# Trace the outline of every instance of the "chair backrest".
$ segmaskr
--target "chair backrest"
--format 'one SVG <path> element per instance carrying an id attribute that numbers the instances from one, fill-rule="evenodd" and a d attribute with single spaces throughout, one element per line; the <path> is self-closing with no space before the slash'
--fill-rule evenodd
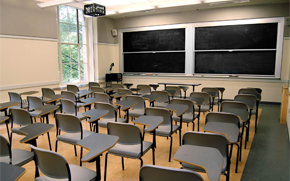
<path id="1" fill-rule="evenodd" d="M 251 101 L 253 104 L 254 106 L 256 104 L 257 98 L 255 95 L 251 94 L 239 94 L 235 96 L 234 99 L 236 101 L 244 100 Z"/>
<path id="2" fill-rule="evenodd" d="M 210 92 L 214 92 L 215 93 L 215 97 L 219 97 L 219 90 L 215 87 L 203 87 L 201 91 L 202 92 L 208 92 L 206 93 Z"/>
<path id="3" fill-rule="evenodd" d="M 112 83 L 111 87 L 116 88 L 123 88 L 125 87 L 121 84 L 116 83 Z"/>
<path id="4" fill-rule="evenodd" d="M 61 99 L 62 112 L 63 111 L 65 113 L 77 115 L 76 104 L 72 101 L 68 99 Z"/>
<path id="5" fill-rule="evenodd" d="M 249 117 L 249 114 L 248 107 L 245 103 L 237 101 L 224 101 L 221 106 L 221 110 L 219 111 L 224 112 L 226 112 L 235 114 L 243 121 L 247 121 Z M 235 110 L 241 110 L 237 112 L 237 114 Z M 244 116 L 244 120 L 243 118 Z"/>
<path id="6" fill-rule="evenodd" d="M 133 93 L 131 90 L 122 88 L 119 88 L 118 90 L 118 94 L 123 94 L 124 93 L 128 95 L 132 95 Z"/>
<path id="7" fill-rule="evenodd" d="M 92 86 L 90 90 L 93 92 L 96 92 L 105 93 L 105 90 L 103 88 L 95 86 Z"/>
<path id="8" fill-rule="evenodd" d="M 109 118 L 109 119 L 113 118 L 117 119 L 117 113 L 114 107 L 112 107 L 114 106 L 108 103 L 104 103 L 99 102 L 95 103 L 95 109 L 100 109 L 107 110 L 110 112 L 105 116 L 102 118 Z"/>
<path id="9" fill-rule="evenodd" d="M 57 113 L 55 114 L 56 120 L 56 124 L 57 128 L 65 132 L 70 133 L 76 133 L 80 132 L 82 133 L 82 125 L 80 119 L 73 115 L 61 114 Z M 81 140 L 83 135 L 81 134 Z"/>
<path id="10" fill-rule="evenodd" d="M 261 92 L 260 94 L 256 88 L 241 88 L 240 90 L 239 88 L 238 94 L 252 94 L 256 96 L 258 100 L 259 99 L 260 101 L 261 97 Z M 260 89 L 259 91 L 261 91 Z"/>
<path id="11" fill-rule="evenodd" d="M 19 109 L 15 109 L 11 108 L 10 111 L 11 111 L 12 119 L 13 123 L 20 125 L 28 125 L 33 123 L 32 120 L 31 116 L 27 110 Z"/>
<path id="12" fill-rule="evenodd" d="M 163 180 L 168 181 L 176 181 L 180 180 L 185 181 L 203 181 L 203 179 L 198 173 L 184 169 L 179 169 L 175 168 L 167 167 L 152 165 L 145 165 L 140 169 L 139 178 L 140 176 L 140 181 L 159 181 Z"/>
<path id="13" fill-rule="evenodd" d="M 9 142 L 8 142 L 4 136 L 0 135 L 0 157 L 8 157 L 9 159 L 9 163 L 11 163 L 11 150 Z M 1 161 L 5 161 L 1 159 L 0 159 Z"/>
<path id="14" fill-rule="evenodd" d="M 79 91 L 79 88 L 75 85 L 67 85 L 67 91 L 71 91 L 75 93 Z"/>
<path id="15" fill-rule="evenodd" d="M 129 144 L 127 143 L 134 144 L 142 144 L 143 139 L 142 136 L 140 128 L 138 126 L 131 124 L 124 123 L 108 122 L 107 126 L 108 134 L 110 135 L 114 135 L 119 137 L 119 139 L 118 143 L 122 143 Z"/>
<path id="16" fill-rule="evenodd" d="M 151 95 L 152 93 L 152 95 L 156 95 L 160 97 L 155 101 L 158 102 L 163 102 L 161 103 L 168 102 L 169 104 L 170 100 L 170 96 L 168 92 L 164 91 L 152 91 Z"/>
<path id="17" fill-rule="evenodd" d="M 64 95 L 63 99 L 68 99 L 76 103 L 77 99 L 75 93 L 71 91 L 61 91 L 61 95 Z"/>
<path id="18" fill-rule="evenodd" d="M 206 123 L 211 122 L 219 122 L 235 124 L 239 129 L 240 126 L 240 120 L 238 116 L 234 114 L 225 112 L 209 112 L 206 116 Z"/>
<path id="19" fill-rule="evenodd" d="M 10 102 L 20 102 L 21 107 L 22 109 L 22 99 L 20 95 L 18 93 L 14 92 L 8 92 L 10 100 Z"/>
<path id="20" fill-rule="evenodd" d="M 36 167 L 45 175 L 51 178 L 59 179 L 63 179 L 67 178 L 71 181 L 70 170 L 69 166 L 67 162 L 63 156 L 55 152 L 38 148 L 34 146 L 30 145 L 30 146 L 34 153 L 34 159 Z"/>
<path id="21" fill-rule="evenodd" d="M 206 105 L 210 104 L 211 100 L 211 99 L 210 95 L 206 92 L 192 92 L 190 95 L 190 97 L 200 97 L 204 98 L 204 103 L 202 103 Z"/>
<path id="22" fill-rule="evenodd" d="M 137 102 L 137 104 L 132 108 L 135 109 L 142 109 L 146 107 L 144 98 L 139 96 L 133 95 L 127 95 L 125 99 L 128 100 L 132 100 Z"/>
<path id="23" fill-rule="evenodd" d="M 171 102 L 171 104 L 180 104 L 187 105 L 188 107 L 188 111 L 187 109 L 186 113 L 194 113 L 194 104 L 191 100 L 183 99 L 173 99 Z"/>
<path id="24" fill-rule="evenodd" d="M 138 91 L 139 94 L 151 94 L 151 87 L 148 85 L 139 84 L 138 86 L 137 84 L 137 88 L 141 90 Z"/>
<path id="25" fill-rule="evenodd" d="M 151 107 L 147 107 L 145 110 L 145 115 L 152 116 L 162 116 L 163 118 L 163 123 L 160 125 L 172 125 L 172 117 L 171 112 L 164 108 Z"/>
<path id="26" fill-rule="evenodd" d="M 224 158 L 224 162 L 225 164 L 227 163 L 228 151 L 228 145 L 229 143 L 227 138 L 226 137 L 226 136 L 220 134 L 210 133 L 200 132 L 188 131 L 183 135 L 182 144 L 183 145 L 193 145 L 206 147 L 210 147 L 218 149 L 220 151 Z"/>
<path id="27" fill-rule="evenodd" d="M 91 90 L 91 87 L 100 87 L 99 83 L 95 82 L 89 82 L 88 86 L 89 84 L 89 90 Z"/>
<path id="28" fill-rule="evenodd" d="M 28 106 L 28 108 L 33 109 L 35 109 L 39 107 L 44 105 L 42 101 L 43 100 L 38 97 L 32 96 L 27 96 Z"/>
<path id="29" fill-rule="evenodd" d="M 94 92 L 94 94 L 93 94 L 95 98 L 102 99 L 98 102 L 105 103 L 110 103 L 110 96 L 107 94 L 103 92 Z"/>
<path id="30" fill-rule="evenodd" d="M 254 89 L 260 94 L 262 94 L 262 90 L 263 89 L 259 88 L 254 87 L 256 88 L 250 87 L 247 88 L 250 89 Z"/>
<path id="31" fill-rule="evenodd" d="M 166 86 L 166 90 L 174 90 L 175 92 L 174 96 L 176 97 L 180 97 L 181 99 L 181 88 L 177 86 Z"/>
<path id="32" fill-rule="evenodd" d="M 43 88 L 41 89 L 42 91 L 42 99 L 46 98 L 44 97 L 49 97 L 55 95 L 54 89 L 53 91 L 51 88 Z"/>

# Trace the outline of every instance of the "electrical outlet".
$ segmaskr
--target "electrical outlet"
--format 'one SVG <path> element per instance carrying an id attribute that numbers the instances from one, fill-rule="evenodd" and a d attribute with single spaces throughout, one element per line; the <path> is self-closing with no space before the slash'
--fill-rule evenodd
<path id="1" fill-rule="evenodd" d="M 285 17 L 285 26 L 290 26 L 290 17 Z"/>

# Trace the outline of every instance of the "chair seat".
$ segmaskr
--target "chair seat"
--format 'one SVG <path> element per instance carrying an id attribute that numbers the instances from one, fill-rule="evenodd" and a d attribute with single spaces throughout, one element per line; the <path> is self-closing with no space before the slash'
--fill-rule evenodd
<path id="1" fill-rule="evenodd" d="M 106 118 L 101 120 L 98 122 L 98 125 L 101 127 L 107 127 L 107 123 L 110 122 L 115 122 L 115 118 L 107 119 Z M 121 123 L 125 123 L 127 120 L 122 118 L 117 118 L 117 122 Z"/>
<path id="2" fill-rule="evenodd" d="M 194 114 L 187 113 L 185 114 L 183 114 L 182 118 L 182 122 L 190 123 L 194 121 L 194 119 L 199 115 L 195 114 L 193 115 Z M 180 122 L 180 117 L 174 116 L 172 116 L 172 118 L 175 122 L 176 121 Z"/>
<path id="3" fill-rule="evenodd" d="M 154 105 L 154 107 L 162 107 L 163 108 L 167 106 L 169 104 L 167 103 L 155 102 Z"/>
<path id="4" fill-rule="evenodd" d="M 145 113 L 145 109 L 132 109 L 134 110 L 130 110 L 129 115 L 129 116 L 136 117 L 143 116 Z"/>
<path id="5" fill-rule="evenodd" d="M 205 173 L 206 172 L 203 168 L 196 166 L 184 163 L 181 163 L 183 169 L 191 170 L 197 172 L 201 172 Z M 222 172 L 223 174 L 226 170 L 226 166 L 225 162 L 226 164 L 226 159 L 224 159 L 224 163 L 223 165 Z"/>
<path id="6" fill-rule="evenodd" d="M 27 135 L 22 132 L 18 130 L 20 129 L 26 126 L 27 125 L 24 125 L 19 127 L 13 128 L 11 128 L 12 133 L 15 133 L 21 135 Z"/>
<path id="7" fill-rule="evenodd" d="M 90 180 L 94 180 L 94 179 L 96 176 L 96 172 L 83 167 L 82 167 L 75 165 L 69 165 L 71 176 L 71 180 L 73 181 Z M 39 177 L 35 178 L 35 181 L 66 181 L 69 179 L 56 179 L 45 176 L 41 176 L 43 177 Z"/>
<path id="8" fill-rule="evenodd" d="M 140 152 L 141 152 L 141 145 L 139 144 L 134 144 L 126 145 L 128 144 L 117 143 L 115 146 L 108 151 L 109 154 L 113 154 L 119 156 L 131 158 L 140 158 L 142 156 Z M 144 154 L 151 148 L 152 144 L 151 142 L 143 141 L 143 154 Z"/>
<path id="9" fill-rule="evenodd" d="M 37 110 L 33 111 L 29 112 L 29 113 L 32 117 L 36 117 L 40 118 L 41 116 L 38 115 L 42 112 L 40 111 L 35 111 Z"/>
<path id="10" fill-rule="evenodd" d="M 21 166 L 33 160 L 34 156 L 33 152 L 28 151 L 19 149 L 12 149 L 11 153 L 12 157 L 12 164 L 17 166 Z M 4 162 L 9 163 L 10 159 L 9 160 L 9 156 L 4 156 L 6 157 L 0 157 L 0 162 Z"/>
<path id="11" fill-rule="evenodd" d="M 200 112 L 208 112 L 210 110 L 210 106 L 208 105 L 201 105 Z M 196 113 L 197 112 L 199 111 L 199 107 L 197 105 L 195 108 Z"/>
<path id="12" fill-rule="evenodd" d="M 82 139 L 80 139 L 81 137 L 81 133 L 65 133 L 65 134 L 57 136 L 57 139 L 60 141 L 65 142 L 70 144 L 74 144 L 74 146 L 77 142 L 78 141 Z M 95 133 L 90 131 L 84 130 L 83 131 L 83 138 L 84 138 L 92 134 L 93 134 Z"/>
<path id="13" fill-rule="evenodd" d="M 88 117 L 83 115 L 83 114 L 78 112 L 77 115 L 70 113 L 65 113 L 69 115 L 74 115 L 75 116 L 81 120 L 88 118 Z"/>
<path id="14" fill-rule="evenodd" d="M 22 108 L 20 109 L 27 109 L 28 108 L 28 104 L 26 103 L 22 103 Z M 20 108 L 21 104 L 18 104 L 18 105 L 10 107 L 10 108 L 14 108 L 15 109 Z"/>
<path id="15" fill-rule="evenodd" d="M 164 136 L 166 137 L 171 135 L 171 130 L 170 132 L 171 128 L 171 125 L 160 125 L 156 130 L 156 135 L 160 136 Z M 172 125 L 172 133 L 176 132 L 179 128 L 179 125 Z M 152 132 L 147 132 L 147 128 L 145 128 L 145 132 L 150 133 Z"/>

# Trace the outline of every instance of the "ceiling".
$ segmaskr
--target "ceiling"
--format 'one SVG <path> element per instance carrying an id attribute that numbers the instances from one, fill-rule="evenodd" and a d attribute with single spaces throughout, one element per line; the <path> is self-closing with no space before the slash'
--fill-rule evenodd
<path id="1" fill-rule="evenodd" d="M 139 16 L 168 13 L 172 13 L 188 11 L 216 8 L 227 7 L 240 6 L 259 5 L 268 4 L 285 3 L 289 3 L 289 0 L 34 0 L 39 2 L 38 5 L 42 8 L 60 5 L 66 5 L 75 7 L 83 10 L 84 5 L 87 4 L 95 3 L 103 5 L 106 7 L 106 16 L 112 18 L 119 18 Z"/>

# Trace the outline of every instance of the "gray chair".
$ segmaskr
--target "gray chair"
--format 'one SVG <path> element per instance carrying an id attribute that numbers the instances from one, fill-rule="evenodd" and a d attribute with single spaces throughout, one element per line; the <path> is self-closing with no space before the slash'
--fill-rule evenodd
<path id="1" fill-rule="evenodd" d="M 35 168 L 35 180 L 38 181 L 56 180 L 65 179 L 70 181 L 73 180 L 77 181 L 84 180 L 95 180 L 96 176 L 96 172 L 76 165 L 68 164 L 64 157 L 59 154 L 58 153 L 43 149 L 30 145 L 30 146 L 34 153 Z M 44 176 L 39 177 L 39 169 L 44 175 Z"/>
<path id="2" fill-rule="evenodd" d="M 94 92 L 94 94 L 93 94 L 95 98 L 97 98 L 102 99 L 98 102 L 101 103 L 106 103 L 111 104 L 111 99 L 109 95 L 105 93 L 101 92 Z M 120 107 L 118 106 L 112 105 L 115 109 L 116 110 Z M 96 107 L 96 105 L 93 106 Z"/>
<path id="3" fill-rule="evenodd" d="M 144 98 L 140 96 L 134 95 L 128 95 L 124 98 L 127 100 L 132 100 L 137 102 L 137 103 L 134 107 L 133 106 L 131 111 L 130 109 L 130 115 L 132 118 L 132 120 L 137 117 L 142 116 L 145 114 L 145 110 L 146 106 Z"/>
<path id="4" fill-rule="evenodd" d="M 174 90 L 175 92 L 174 96 L 171 98 L 182 98 L 181 93 L 181 88 L 177 86 L 166 86 L 166 90 Z"/>
<path id="5" fill-rule="evenodd" d="M 240 138 L 240 160 L 241 162 L 242 148 L 242 141 L 244 133 L 244 130 L 245 128 L 248 129 L 248 123 L 250 118 L 249 115 L 248 107 L 245 103 L 237 101 L 224 101 L 221 106 L 221 112 L 226 112 L 231 113 L 237 115 L 240 119 L 240 125 L 242 125 L 242 130 Z"/>
<path id="6" fill-rule="evenodd" d="M 40 111 L 35 110 L 35 109 L 44 105 L 42 99 L 38 98 L 40 97 L 31 96 L 27 96 L 28 106 L 28 110 L 31 116 L 34 117 L 36 123 L 36 118 L 40 118 L 41 120 L 41 122 L 43 122 L 42 118 L 38 115 L 42 112 Z"/>
<path id="7" fill-rule="evenodd" d="M 86 119 L 87 117 L 83 115 L 81 114 L 83 113 L 77 112 L 78 108 L 82 106 L 81 104 L 77 105 L 72 101 L 68 99 L 62 99 L 61 102 L 62 108 L 62 112 L 68 114 L 73 115 L 77 117 L 81 120 Z"/>
<path id="8" fill-rule="evenodd" d="M 67 91 L 70 91 L 76 94 L 76 93 L 80 91 L 78 87 L 75 85 L 67 85 Z M 77 100 L 81 99 L 82 98 L 86 98 L 87 95 L 77 94 Z"/>
<path id="9" fill-rule="evenodd" d="M 121 123 L 113 123 L 109 122 L 107 126 L 108 134 L 111 135 L 118 136 L 119 140 L 117 144 L 106 153 L 105 164 L 105 169 L 104 180 L 106 180 L 107 166 L 108 154 L 111 154 L 122 157 L 122 168 L 124 171 L 124 159 L 123 157 L 135 159 L 140 159 L 141 163 L 140 167 L 144 166 L 143 165 L 143 161 L 141 157 L 151 148 L 153 157 L 152 156 L 153 162 L 153 166 L 155 163 L 155 159 L 154 148 L 153 143 L 145 141 L 142 135 L 140 128 L 136 126 L 131 124 Z"/>
<path id="10" fill-rule="evenodd" d="M 10 102 L 20 102 L 20 104 L 12 107 L 10 108 L 19 108 L 26 109 L 28 108 L 28 104 L 23 100 L 22 99 L 20 95 L 18 93 L 14 92 L 8 92 L 10 100 Z"/>
<path id="11" fill-rule="evenodd" d="M 118 89 L 120 88 L 124 88 L 125 87 L 121 84 L 117 83 L 112 83 L 111 86 L 113 88 L 115 88 L 115 90 L 113 90 L 113 93 L 118 93 Z"/>
<path id="12" fill-rule="evenodd" d="M 64 99 L 68 99 L 72 101 L 76 104 L 78 108 L 84 105 L 82 104 L 84 103 L 79 102 L 75 93 L 71 91 L 61 91 L 61 95 L 65 96 L 62 98 Z"/>
<path id="13" fill-rule="evenodd" d="M 182 145 L 193 145 L 206 147 L 210 147 L 218 149 L 222 155 L 224 160 L 223 163 L 222 174 L 226 175 L 226 180 L 229 181 L 230 164 L 230 160 L 228 158 L 228 147 L 229 143 L 227 138 L 224 136 L 219 134 L 209 133 L 197 132 L 189 131 L 184 134 L 183 137 L 182 141 Z M 183 169 L 192 170 L 192 171 L 201 172 L 205 172 L 205 170 L 201 167 L 196 166 L 184 163 L 181 163 Z"/>
<path id="14" fill-rule="evenodd" d="M 50 88 L 44 88 L 40 89 L 42 90 L 42 97 L 43 101 L 46 97 L 54 96 L 55 94 L 54 90 L 53 90 Z"/>
<path id="15" fill-rule="evenodd" d="M 154 106 L 155 107 L 166 107 L 170 102 L 170 96 L 168 92 L 164 91 L 152 91 L 151 95 L 152 93 L 152 95 L 156 95 L 160 97 L 155 101 Z"/>
<path id="16" fill-rule="evenodd" d="M 57 152 L 58 141 L 74 145 L 75 155 L 76 157 L 77 155 L 76 146 L 78 141 L 92 134 L 94 134 L 94 132 L 83 130 L 81 122 L 79 118 L 73 115 L 60 114 L 56 114 L 56 128 L 57 132 L 55 148 L 55 152 Z M 83 149 L 81 146 L 81 152 L 80 159 L 82 158 L 82 153 Z M 61 131 L 65 132 L 65 134 L 61 134 Z M 80 161 L 80 166 L 82 165 L 81 162 L 82 164 L 81 159 Z"/>
<path id="17" fill-rule="evenodd" d="M 222 112 L 211 112 L 206 115 L 206 124 L 210 122 L 217 122 L 225 124 L 231 124 L 235 125 L 238 129 L 237 129 L 239 133 L 237 138 L 234 140 L 229 141 L 231 145 L 231 151 L 230 149 L 229 159 L 231 159 L 232 151 L 232 147 L 234 144 L 238 147 L 237 150 L 236 167 L 236 172 L 237 174 L 238 166 L 238 161 L 240 154 L 239 155 L 240 147 L 238 144 L 239 140 L 240 140 L 240 146 L 241 144 L 241 140 L 243 140 L 239 138 L 241 137 L 240 128 L 240 120 L 238 116 L 234 114 L 230 113 Z"/>
<path id="18" fill-rule="evenodd" d="M 246 140 L 247 142 L 249 138 L 249 134 L 250 122 L 252 114 L 255 109 L 255 108 L 257 105 L 257 97 L 255 95 L 251 94 L 240 94 L 236 95 L 234 99 L 235 101 L 239 101 L 243 102 L 244 101 L 242 100 L 247 101 L 243 103 L 246 103 L 247 104 L 249 112 L 249 120 L 247 124 L 249 124 L 248 127 L 246 135 Z M 255 120 L 255 130 L 256 132 L 257 120 L 256 118 Z M 251 104 L 249 105 L 254 105 L 251 109 L 247 103 Z M 246 145 L 245 143 L 245 147 L 246 149 Z M 257 118 L 257 116 L 255 117 Z"/>
<path id="19" fill-rule="evenodd" d="M 91 88 L 94 87 L 100 87 L 99 83 L 95 82 L 89 82 L 88 87 L 89 85 L 89 90 L 92 91 Z"/>
<path id="20" fill-rule="evenodd" d="M 0 162 L 3 162 L 18 166 L 21 166 L 26 164 L 33 160 L 34 155 L 32 152 L 24 150 L 18 149 L 11 149 L 11 147 L 8 141 L 1 135 L 0 136 Z"/>
<path id="21" fill-rule="evenodd" d="M 168 181 L 176 181 L 180 180 L 185 181 L 203 181 L 203 179 L 198 173 L 191 171 L 182 169 L 178 169 L 169 167 L 158 166 L 150 165 L 144 165 L 140 170 L 139 177 L 141 178 L 138 180 L 143 181 L 163 181 L 161 180 Z"/>
<path id="22" fill-rule="evenodd" d="M 179 144 L 181 144 L 181 128 L 179 125 L 175 125 L 173 124 L 171 112 L 164 108 L 159 108 L 151 107 L 145 109 L 145 115 L 152 116 L 162 116 L 163 118 L 163 122 L 156 130 L 156 136 L 169 137 L 170 137 L 170 141 L 169 156 L 169 162 L 171 161 L 172 143 L 172 134 L 177 133 L 178 130 L 179 132 Z M 147 130 L 145 127 L 143 135 L 146 131 L 146 133 L 150 133 L 145 130 Z M 151 132 L 150 134 L 152 134 Z"/>
<path id="23" fill-rule="evenodd" d="M 101 127 L 107 127 L 107 124 L 110 122 L 117 122 L 122 123 L 126 122 L 126 119 L 120 118 L 117 117 L 117 113 L 116 108 L 112 105 L 108 103 L 102 103 L 99 102 L 95 103 L 95 108 L 98 109 L 108 110 L 110 112 L 105 116 L 99 121 L 98 120 L 98 125 Z"/>
<path id="24" fill-rule="evenodd" d="M 139 84 L 138 86 L 137 84 L 137 89 L 141 89 L 138 91 L 138 94 L 145 95 L 150 95 L 151 93 L 151 87 L 149 85 Z"/>
<path id="25" fill-rule="evenodd" d="M 13 133 L 21 135 L 27 135 L 20 131 L 18 131 L 22 128 L 33 123 L 32 118 L 29 112 L 23 109 L 10 109 L 12 118 L 11 126 L 10 143 L 11 148 L 12 146 L 12 137 Z M 51 144 L 50 141 L 49 132 L 47 132 L 49 144 L 50 149 L 51 148 Z M 21 125 L 18 127 L 13 127 L 14 124 Z"/>
<path id="26" fill-rule="evenodd" d="M 118 91 L 118 94 L 122 94 L 133 95 L 133 92 L 131 90 L 123 88 L 120 88 L 116 91 Z"/>
<path id="27" fill-rule="evenodd" d="M 185 99 L 174 99 L 170 102 L 173 104 L 183 104 L 188 106 L 188 110 L 183 114 L 182 118 L 182 122 L 184 122 L 188 124 L 189 123 L 193 123 L 193 128 L 192 130 L 194 131 L 195 124 L 194 121 L 197 117 L 198 119 L 198 114 L 195 114 L 194 103 L 192 101 Z M 178 117 L 176 115 L 172 116 L 172 118 L 174 121 L 180 122 L 180 117 Z"/>
<path id="28" fill-rule="evenodd" d="M 214 105 L 218 105 L 218 112 L 220 107 L 219 103 L 220 103 L 219 97 L 219 93 L 220 91 L 215 87 L 205 87 L 203 88 L 202 88 L 201 92 L 206 92 L 210 94 L 211 100 L 211 108 L 213 112 L 213 107 Z M 214 100 L 218 99 L 217 100 L 217 101 Z"/>
<path id="29" fill-rule="evenodd" d="M 205 113 L 210 111 L 211 105 L 210 107 L 211 103 L 211 98 L 209 94 L 205 92 L 192 92 L 190 95 L 190 97 L 200 97 L 204 98 L 204 102 L 201 106 L 200 108 L 195 107 L 195 111 L 198 112 L 203 112 L 205 115 Z"/>

